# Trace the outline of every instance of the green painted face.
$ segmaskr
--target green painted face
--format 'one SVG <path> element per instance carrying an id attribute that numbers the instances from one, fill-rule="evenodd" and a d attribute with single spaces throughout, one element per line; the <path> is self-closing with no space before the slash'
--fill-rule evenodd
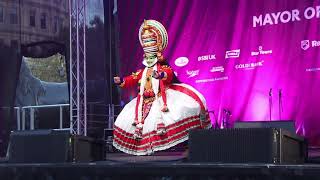
<path id="1" fill-rule="evenodd" d="M 148 56 L 144 59 L 144 60 L 146 64 L 144 64 L 148 67 L 150 67 L 154 65 L 157 61 L 157 56 L 155 55 L 150 55 Z"/>

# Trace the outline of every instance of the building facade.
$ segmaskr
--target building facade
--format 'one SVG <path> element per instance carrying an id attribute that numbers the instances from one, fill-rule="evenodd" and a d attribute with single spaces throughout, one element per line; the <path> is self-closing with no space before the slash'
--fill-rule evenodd
<path id="1" fill-rule="evenodd" d="M 69 26 L 69 13 L 68 0 L 0 0 L 0 43 L 13 47 L 16 47 L 22 44 L 47 40 L 57 40 L 62 39 L 63 36 L 62 33 L 66 33 Z"/>

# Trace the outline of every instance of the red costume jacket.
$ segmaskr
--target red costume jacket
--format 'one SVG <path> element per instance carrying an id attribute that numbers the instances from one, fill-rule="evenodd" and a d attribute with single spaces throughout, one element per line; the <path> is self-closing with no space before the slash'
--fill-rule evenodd
<path id="1" fill-rule="evenodd" d="M 168 88 L 172 81 L 173 77 L 173 72 L 171 68 L 167 65 L 160 65 L 159 63 L 155 64 L 157 65 L 158 73 L 162 73 L 163 72 L 165 73 L 165 77 L 159 79 L 160 89 L 161 97 L 164 103 L 165 108 L 167 106 L 166 93 L 165 89 Z M 120 87 L 126 88 L 131 87 L 138 85 L 140 88 L 140 83 L 139 83 L 142 77 L 143 71 L 145 69 L 139 69 L 138 71 L 133 73 L 130 75 L 123 78 L 123 82 L 120 85 Z M 137 101 L 135 111 L 135 118 L 137 122 L 138 116 L 138 108 L 140 101 L 140 93 L 138 93 L 137 97 Z"/>

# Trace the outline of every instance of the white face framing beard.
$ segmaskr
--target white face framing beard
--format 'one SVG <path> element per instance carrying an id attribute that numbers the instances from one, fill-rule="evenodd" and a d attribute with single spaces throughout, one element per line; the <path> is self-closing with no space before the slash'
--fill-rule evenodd
<path id="1" fill-rule="evenodd" d="M 147 67 L 151 67 L 156 64 L 158 59 L 156 58 L 158 57 L 152 57 L 148 56 L 150 57 L 145 57 L 143 61 L 143 64 Z"/>

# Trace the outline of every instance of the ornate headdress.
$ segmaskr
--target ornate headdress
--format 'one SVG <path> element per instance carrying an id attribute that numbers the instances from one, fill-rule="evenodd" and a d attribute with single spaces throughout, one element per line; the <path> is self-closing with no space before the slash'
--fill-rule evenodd
<path id="1" fill-rule="evenodd" d="M 140 26 L 139 33 L 139 39 L 140 43 L 143 48 L 145 54 L 144 55 L 144 59 L 143 64 L 149 67 L 153 66 L 157 61 L 164 61 L 164 59 L 162 53 L 167 46 L 168 42 L 168 35 L 166 30 L 163 25 L 159 22 L 155 20 L 144 20 L 143 24 Z"/>

